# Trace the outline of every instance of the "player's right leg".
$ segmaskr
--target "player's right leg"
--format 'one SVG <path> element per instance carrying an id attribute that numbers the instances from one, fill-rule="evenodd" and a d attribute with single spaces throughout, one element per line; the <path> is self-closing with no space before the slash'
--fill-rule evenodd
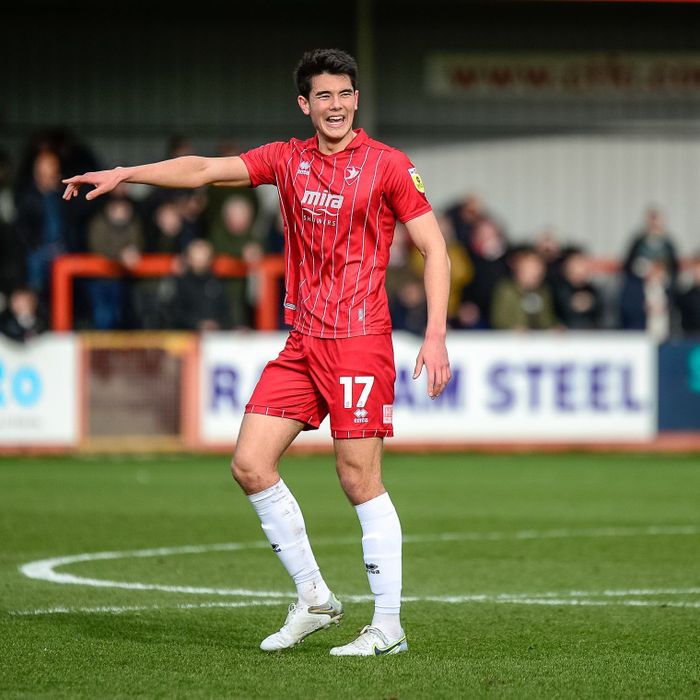
<path id="1" fill-rule="evenodd" d="M 356 639 L 345 645 L 332 648 L 330 654 L 336 656 L 369 656 L 400 653 L 409 649 L 400 619 L 402 576 L 402 533 L 399 518 L 391 499 L 383 486 L 381 474 L 382 439 L 373 437 L 361 439 L 335 439 L 336 465 L 341 484 L 348 498 L 355 508 L 362 530 L 362 546 L 365 566 L 371 591 L 374 595 L 375 608 L 371 624 L 364 627 Z"/>
<path id="2" fill-rule="evenodd" d="M 408 648 L 400 617 L 402 578 L 402 535 L 400 522 L 395 508 L 382 483 L 381 462 L 384 438 L 393 434 L 392 419 L 395 373 L 391 335 L 387 334 L 334 340 L 313 339 L 315 362 L 311 366 L 315 373 L 315 378 L 329 408 L 338 475 L 343 489 L 355 509 L 362 528 L 362 548 L 368 581 L 375 598 L 375 609 L 371 624 L 364 628 L 354 641 L 331 650 L 332 655 L 350 656 L 392 654 L 404 651 Z"/>
<path id="3" fill-rule="evenodd" d="M 232 461 L 232 474 L 248 497 L 260 519 L 262 527 L 273 549 L 297 587 L 298 600 L 290 605 L 288 615 L 280 630 L 264 639 L 260 647 L 266 651 L 280 650 L 293 646 L 310 634 L 340 621 L 343 613 L 342 605 L 328 588 L 321 574 L 309 542 L 303 517 L 297 502 L 278 473 L 279 459 L 305 425 L 301 421 L 254 413 L 249 413 L 244 416 Z"/>

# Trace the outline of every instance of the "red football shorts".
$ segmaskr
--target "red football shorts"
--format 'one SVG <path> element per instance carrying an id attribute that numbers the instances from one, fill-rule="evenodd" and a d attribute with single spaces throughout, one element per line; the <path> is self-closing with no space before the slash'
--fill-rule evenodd
<path id="1" fill-rule="evenodd" d="M 308 336 L 292 330 L 282 351 L 277 358 L 266 365 L 246 407 L 246 413 L 256 413 L 293 419 L 305 423 L 304 430 L 317 429 L 326 416 L 330 415 L 331 436 L 335 438 L 393 437 L 392 415 L 395 377 L 394 355 L 391 334 L 361 336 L 342 339 L 324 339 Z"/>

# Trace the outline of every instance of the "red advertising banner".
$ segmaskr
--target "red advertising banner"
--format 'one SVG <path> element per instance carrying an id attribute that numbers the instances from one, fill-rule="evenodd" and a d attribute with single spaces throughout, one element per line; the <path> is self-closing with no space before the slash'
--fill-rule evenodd
<path id="1" fill-rule="evenodd" d="M 700 53 L 545 53 L 439 53 L 429 54 L 426 60 L 426 92 L 434 96 L 453 98 L 473 97 L 484 98 L 531 98 L 552 97 L 619 98 L 700 99 Z"/>

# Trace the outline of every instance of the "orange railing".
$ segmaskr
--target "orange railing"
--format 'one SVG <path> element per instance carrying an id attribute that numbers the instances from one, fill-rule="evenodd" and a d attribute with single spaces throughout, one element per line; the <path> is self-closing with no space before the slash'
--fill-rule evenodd
<path id="1" fill-rule="evenodd" d="M 155 254 L 143 255 L 138 264 L 127 272 L 126 268 L 119 263 L 100 256 L 88 254 L 76 254 L 58 257 L 53 263 L 51 306 L 52 327 L 53 331 L 67 331 L 73 328 L 73 280 L 77 277 L 118 277 L 128 275 L 139 277 L 157 277 L 173 274 L 175 256 L 168 254 Z M 213 269 L 216 275 L 227 277 L 240 277 L 255 274 L 258 278 L 258 299 L 256 311 L 256 330 L 273 330 L 278 328 L 278 312 L 280 303 L 278 281 L 284 274 L 284 261 L 282 256 L 266 256 L 253 269 L 241 260 L 227 256 L 216 256 Z"/>
<path id="2" fill-rule="evenodd" d="M 78 277 L 117 277 L 129 274 L 138 277 L 155 277 L 173 274 L 174 254 L 150 254 L 142 256 L 138 265 L 129 271 L 120 264 L 100 256 L 88 254 L 75 254 L 58 257 L 53 263 L 52 280 L 52 329 L 56 331 L 67 331 L 73 328 L 73 278 Z M 257 330 L 274 330 L 278 328 L 278 313 L 280 304 L 278 280 L 285 275 L 284 258 L 280 255 L 265 256 L 253 269 L 239 259 L 223 255 L 215 257 L 214 272 L 222 277 L 239 277 L 256 273 L 259 291 L 255 318 Z M 617 274 L 621 267 L 618 259 L 599 257 L 591 260 L 594 274 L 603 276 Z M 681 260 L 681 270 L 690 266 L 690 260 Z"/>

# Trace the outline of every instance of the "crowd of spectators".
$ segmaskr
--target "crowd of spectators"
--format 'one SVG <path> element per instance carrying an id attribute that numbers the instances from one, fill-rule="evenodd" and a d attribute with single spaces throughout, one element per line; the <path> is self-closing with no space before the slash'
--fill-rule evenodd
<path id="1" fill-rule="evenodd" d="M 138 197 L 126 185 L 97 200 L 74 199 L 69 204 L 62 199 L 62 177 L 104 167 L 90 150 L 65 131 L 55 129 L 32 140 L 16 169 L 7 154 L 0 153 L 0 333 L 21 342 L 50 328 L 51 264 L 59 256 L 72 253 L 95 254 L 119 263 L 125 273 L 120 277 L 75 279 L 73 323 L 77 330 L 181 329 L 190 331 L 253 328 L 256 299 L 255 275 L 222 279 L 213 272 L 213 260 L 218 254 L 239 258 L 251 269 L 265 256 L 282 254 L 284 241 L 279 213 L 266 211 L 253 189 L 208 188 L 189 190 L 145 188 Z M 550 229 L 517 240 L 478 195 L 470 194 L 436 214 L 453 264 L 448 314 L 450 328 L 465 330 L 643 329 L 660 342 L 672 337 L 700 334 L 700 251 L 682 269 L 672 233 L 667 230 L 661 209 L 649 206 L 639 231 L 633 231 L 615 269 L 601 270 L 590 250 L 565 243 Z M 394 328 L 422 335 L 426 321 L 426 305 L 422 279 L 422 257 L 412 245 L 403 226 L 398 223 L 391 249 L 386 285 Z M 171 254 L 173 263 L 170 275 L 145 280 L 129 273 L 149 253 Z M 174 137 L 162 157 L 173 157 L 195 152 L 187 138 Z M 221 144 L 219 155 L 236 153 L 230 144 Z"/>
<path id="2" fill-rule="evenodd" d="M 673 235 L 665 225 L 662 211 L 656 206 L 646 207 L 640 229 L 630 233 L 626 248 L 618 261 L 601 260 L 584 247 L 559 240 L 550 228 L 531 236 L 513 240 L 499 218 L 490 212 L 481 198 L 468 193 L 464 198 L 438 215 L 452 264 L 452 292 L 449 305 L 449 324 L 451 328 L 466 330 L 641 330 L 660 342 L 679 337 L 700 335 L 700 249 L 688 258 L 686 268 L 682 270 Z M 395 238 L 396 251 L 389 268 L 391 309 L 396 326 L 416 332 L 425 325 L 425 296 L 420 283 L 421 259 L 406 241 L 405 232 Z"/>

